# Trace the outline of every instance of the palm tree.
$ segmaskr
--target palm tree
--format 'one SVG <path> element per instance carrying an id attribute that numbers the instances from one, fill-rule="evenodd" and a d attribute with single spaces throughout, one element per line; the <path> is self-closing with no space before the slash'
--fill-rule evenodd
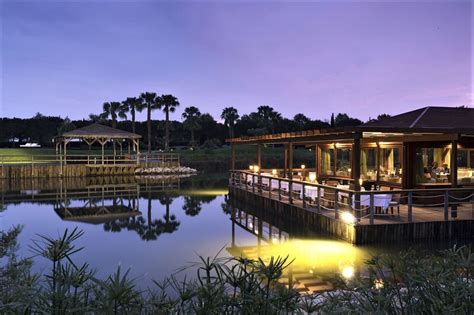
<path id="1" fill-rule="evenodd" d="M 257 107 L 257 114 L 263 124 L 264 128 L 270 129 L 271 133 L 274 133 L 275 129 L 275 126 L 278 121 L 282 119 L 282 117 L 280 113 L 274 110 L 271 106 L 265 105 Z"/>
<path id="2" fill-rule="evenodd" d="M 201 201 L 197 198 L 193 196 L 185 196 L 184 199 L 184 204 L 182 208 L 185 212 L 186 215 L 191 216 L 195 216 L 199 214 L 199 213 L 202 209 Z"/>
<path id="3" fill-rule="evenodd" d="M 147 108 L 147 118 L 148 140 L 148 153 L 152 152 L 151 151 L 151 140 L 152 136 L 151 127 L 151 112 L 156 109 L 160 109 L 161 107 L 161 101 L 160 97 L 157 97 L 156 93 L 152 92 L 143 92 L 145 93 L 141 93 L 140 98 L 142 102 L 143 106 Z"/>
<path id="4" fill-rule="evenodd" d="M 198 108 L 194 106 L 190 106 L 190 107 L 185 108 L 184 113 L 183 111 L 182 117 L 185 121 L 183 123 L 186 129 L 190 130 L 191 134 L 191 147 L 193 148 L 195 143 L 194 138 L 194 133 L 195 131 L 200 129 L 200 124 L 199 119 L 201 116 L 201 114 Z"/>
<path id="5" fill-rule="evenodd" d="M 236 122 L 239 117 L 238 110 L 233 107 L 225 107 L 222 112 L 221 117 L 224 121 L 226 126 L 228 126 L 229 130 L 229 137 L 232 138 L 234 137 L 234 126 Z"/>
<path id="6" fill-rule="evenodd" d="M 162 95 L 161 98 L 162 104 L 162 108 L 165 113 L 165 151 L 168 151 L 169 147 L 169 112 L 173 113 L 180 104 L 178 100 L 175 96 L 171 95 Z"/>
<path id="7" fill-rule="evenodd" d="M 117 123 L 117 117 L 119 117 L 123 119 L 126 119 L 126 112 L 122 106 L 123 105 L 119 102 L 107 102 L 103 104 L 103 110 L 102 117 L 106 118 L 106 119 L 110 117 L 112 121 L 112 127 L 116 129 Z"/>
<path id="8" fill-rule="evenodd" d="M 140 98 L 134 97 L 129 97 L 124 101 L 122 102 L 122 106 L 124 111 L 126 112 L 130 112 L 131 116 L 132 128 L 132 132 L 135 133 L 135 131 L 136 111 L 140 111 L 143 110 L 143 104 Z"/>

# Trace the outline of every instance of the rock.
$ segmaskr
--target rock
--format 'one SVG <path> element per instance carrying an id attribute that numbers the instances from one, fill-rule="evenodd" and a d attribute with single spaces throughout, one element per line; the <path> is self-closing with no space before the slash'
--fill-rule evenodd
<path id="1" fill-rule="evenodd" d="M 193 174 L 197 173 L 197 170 L 189 167 L 184 166 L 181 166 L 177 167 L 159 167 L 143 168 L 139 168 L 135 170 L 135 174 L 137 175 L 141 175 L 168 174 Z"/>

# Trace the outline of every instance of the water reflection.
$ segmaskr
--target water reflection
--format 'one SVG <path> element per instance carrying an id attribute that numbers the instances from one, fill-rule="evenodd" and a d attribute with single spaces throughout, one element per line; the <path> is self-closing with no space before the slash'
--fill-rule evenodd
<path id="1" fill-rule="evenodd" d="M 1 195 L 0 206 L 3 210 L 0 223 L 4 229 L 20 223 L 25 226 L 21 236 L 21 247 L 25 249 L 24 254 L 28 256 L 27 244 L 39 234 L 54 236 L 65 229 L 78 226 L 86 232 L 79 245 L 86 247 L 82 258 L 93 266 L 107 273 L 119 263 L 131 267 L 135 277 L 160 280 L 180 267 L 198 259 L 196 255 L 213 256 L 224 247 L 223 255 L 244 256 L 248 258 L 268 260 L 272 256 L 288 256 L 295 260 L 282 277 L 282 282 L 294 286 L 301 291 L 322 291 L 334 289 L 337 278 L 350 279 L 357 275 L 364 275 L 364 260 L 373 254 L 400 251 L 414 244 L 401 244 L 366 247 L 358 247 L 320 235 L 308 221 L 296 218 L 289 213 L 278 213 L 273 209 L 261 209 L 227 197 L 227 174 L 220 174 L 213 177 L 209 175 L 186 178 L 167 177 L 159 178 L 90 178 L 54 180 L 32 180 L 20 182 L 0 182 Z M 192 277 L 196 274 L 192 270 L 188 276 Z"/>
<path id="2" fill-rule="evenodd" d="M 226 249 L 232 256 L 241 256 L 251 259 L 261 259 L 267 262 L 272 257 L 288 257 L 294 260 L 281 279 L 281 283 L 295 287 L 299 292 L 320 292 L 334 289 L 339 279 L 350 279 L 362 271 L 359 269 L 367 255 L 360 249 L 345 242 L 323 238 L 313 239 L 306 239 L 301 234 L 296 237 L 280 227 L 264 220 L 250 210 L 245 211 L 229 202 L 222 205 L 224 211 L 231 211 L 232 225 L 232 238 L 231 246 Z M 256 245 L 240 245 L 236 235 L 236 229 L 241 229 L 254 235 L 256 239 Z"/>

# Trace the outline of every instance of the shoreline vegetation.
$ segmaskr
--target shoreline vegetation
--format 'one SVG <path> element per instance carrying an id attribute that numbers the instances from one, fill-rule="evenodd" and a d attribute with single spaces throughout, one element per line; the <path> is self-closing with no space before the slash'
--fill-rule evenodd
<path id="1" fill-rule="evenodd" d="M 97 314 L 226 314 L 375 313 L 410 314 L 425 313 L 451 313 L 468 314 L 474 307 L 474 255 L 468 246 L 439 251 L 436 255 L 421 255 L 412 250 L 396 255 L 380 255 L 367 260 L 364 272 L 349 281 L 341 279 L 337 285 L 338 290 L 322 293 L 302 294 L 279 283 L 284 271 L 293 261 L 291 257 L 273 257 L 267 261 L 246 259 L 242 257 L 222 258 L 218 255 L 209 258 L 199 257 L 199 262 L 182 268 L 195 270 L 196 277 L 192 279 L 182 279 L 176 274 L 160 281 L 154 281 L 154 288 L 140 290 L 136 279 L 130 278 L 129 271 L 120 268 L 103 279 L 98 279 L 93 268 L 87 264 L 77 265 L 74 260 L 74 254 L 82 250 L 74 244 L 84 233 L 79 230 L 66 231 L 56 238 L 41 235 L 29 245 L 34 255 L 49 260 L 52 268 L 41 275 L 31 273 L 32 259 L 17 257 L 18 244 L 16 240 L 22 228 L 18 226 L 6 231 L 0 231 L 0 313 Z"/>

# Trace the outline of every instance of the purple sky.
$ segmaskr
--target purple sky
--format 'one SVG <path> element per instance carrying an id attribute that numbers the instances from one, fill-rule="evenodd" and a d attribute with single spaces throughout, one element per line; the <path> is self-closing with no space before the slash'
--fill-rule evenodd
<path id="1" fill-rule="evenodd" d="M 364 120 L 380 113 L 394 114 L 429 105 L 459 106 L 473 104 L 472 29 L 473 6 L 470 1 L 430 2 L 321 2 L 291 3 L 275 2 L 187 2 L 173 3 L 90 1 L 65 1 L 23 2 L 3 0 L 1 4 L 2 38 L 1 54 L 2 66 L 1 72 L 2 86 L 0 116 L 30 117 L 39 111 L 44 114 L 81 118 L 100 111 L 104 101 L 120 101 L 144 91 L 175 94 L 183 105 L 172 117 L 178 120 L 184 107 L 194 105 L 218 118 L 223 107 L 235 106 L 241 114 L 253 111 L 260 105 L 269 105 L 289 117 L 301 111 L 312 118 L 328 119 L 332 112 L 344 112 Z M 154 112 L 154 118 L 162 120 L 163 114 Z"/>

